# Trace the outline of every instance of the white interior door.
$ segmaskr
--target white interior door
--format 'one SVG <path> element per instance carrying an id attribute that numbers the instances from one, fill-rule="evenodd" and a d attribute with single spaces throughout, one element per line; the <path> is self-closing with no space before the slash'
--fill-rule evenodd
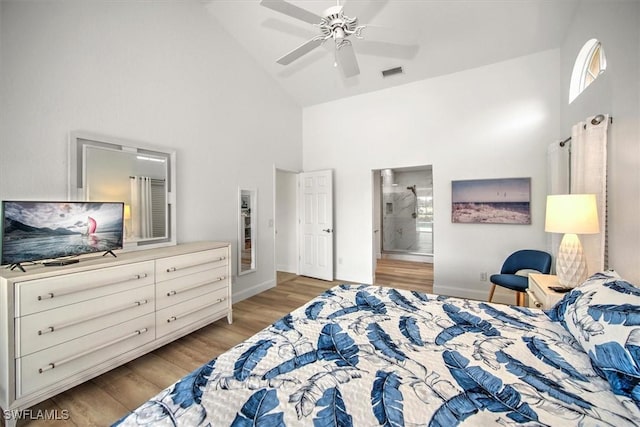
<path id="1" fill-rule="evenodd" d="M 302 275 L 329 281 L 333 280 L 333 194 L 332 173 L 331 169 L 313 172 L 304 172 L 299 174 L 299 205 L 300 218 L 299 222 L 300 232 L 300 254 L 299 273 Z"/>

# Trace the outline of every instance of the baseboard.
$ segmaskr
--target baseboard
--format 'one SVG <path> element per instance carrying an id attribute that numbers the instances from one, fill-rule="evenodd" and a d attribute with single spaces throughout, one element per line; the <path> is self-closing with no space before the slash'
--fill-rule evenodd
<path id="1" fill-rule="evenodd" d="M 433 256 L 429 255 L 419 255 L 407 253 L 383 253 L 382 256 L 383 259 L 387 259 L 416 262 L 429 263 L 433 264 Z"/>
<path id="2" fill-rule="evenodd" d="M 234 304 L 250 297 L 258 294 L 272 288 L 276 286 L 276 281 L 272 279 L 243 290 L 236 293 L 233 293 L 232 297 L 232 301 Z"/>
<path id="3" fill-rule="evenodd" d="M 282 272 L 297 274 L 295 266 L 287 265 L 277 265 L 276 270 Z"/>

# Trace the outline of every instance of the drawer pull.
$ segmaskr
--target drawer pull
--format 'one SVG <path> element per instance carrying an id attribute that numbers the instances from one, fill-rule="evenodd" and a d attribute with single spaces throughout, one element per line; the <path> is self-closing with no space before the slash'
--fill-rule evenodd
<path id="1" fill-rule="evenodd" d="M 207 281 L 198 283 L 188 287 L 182 288 L 178 290 L 171 290 L 166 293 L 167 298 L 168 297 L 173 296 L 179 293 L 191 290 L 208 285 L 212 283 L 213 283 L 224 280 L 227 277 L 223 276 L 222 277 L 218 277 L 216 278 L 212 281 Z"/>
<path id="2" fill-rule="evenodd" d="M 39 301 L 47 299 L 51 299 L 57 296 L 58 297 L 71 294 L 100 288 L 110 286 L 114 286 L 120 284 L 126 283 L 131 281 L 131 278 L 127 278 L 122 280 L 100 284 L 95 286 L 87 287 L 82 287 L 67 289 L 63 289 L 59 291 L 54 295 L 54 293 L 50 292 L 44 295 L 37 296 L 37 300 Z M 133 280 L 137 280 L 148 277 L 148 273 L 141 273 L 133 276 Z"/>
<path id="3" fill-rule="evenodd" d="M 39 369 L 39 373 L 43 373 L 44 372 L 55 368 L 57 366 L 53 363 L 49 363 L 48 365 L 43 368 L 41 368 Z"/>
<path id="4" fill-rule="evenodd" d="M 166 272 L 169 273 L 178 271 L 180 269 L 186 269 L 209 263 L 214 262 L 222 261 L 228 258 L 225 256 L 221 256 L 212 260 L 205 260 L 207 261 L 191 264 L 186 265 L 179 267 L 171 267 L 166 269 Z"/>
<path id="5" fill-rule="evenodd" d="M 227 298 L 223 298 L 217 300 L 212 303 L 207 304 L 196 308 L 192 310 L 184 312 L 183 313 L 172 316 L 167 319 L 167 323 L 170 323 L 177 320 L 195 313 L 206 309 L 220 302 L 225 300 Z"/>
<path id="6" fill-rule="evenodd" d="M 54 298 L 54 294 L 52 293 L 48 293 L 42 296 L 38 296 L 37 299 L 38 301 L 46 299 L 50 299 Z"/>
<path id="7" fill-rule="evenodd" d="M 49 326 L 44 329 L 37 331 L 38 335 L 42 335 L 56 331 L 65 328 L 83 323 L 89 321 L 93 320 L 112 314 L 127 310 L 133 308 L 141 306 L 150 302 L 146 299 L 142 300 L 136 301 L 132 304 L 130 303 L 126 305 L 90 316 L 75 320 L 67 323 L 54 326 Z"/>
<path id="8" fill-rule="evenodd" d="M 148 328 L 143 328 L 133 332 L 129 334 L 108 342 L 96 347 L 94 347 L 88 350 L 74 355 L 70 357 L 56 362 L 52 362 L 48 364 L 45 367 L 37 369 L 39 373 L 43 373 L 56 367 L 67 363 L 108 347 L 116 344 L 126 340 L 148 332 Z"/>

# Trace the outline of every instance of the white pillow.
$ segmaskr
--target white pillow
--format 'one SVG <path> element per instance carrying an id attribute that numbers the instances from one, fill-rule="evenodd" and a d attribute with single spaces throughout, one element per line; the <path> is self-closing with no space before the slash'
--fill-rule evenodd
<path id="1" fill-rule="evenodd" d="M 561 323 L 589 355 L 598 374 L 608 380 L 615 394 L 630 397 L 640 407 L 640 289 L 623 279 L 612 270 L 595 274 L 563 297 L 547 314 L 553 320 Z"/>

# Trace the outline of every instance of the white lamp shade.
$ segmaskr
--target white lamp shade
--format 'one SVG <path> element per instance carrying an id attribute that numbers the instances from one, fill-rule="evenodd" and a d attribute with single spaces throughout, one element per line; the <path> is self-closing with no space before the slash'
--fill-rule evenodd
<path id="1" fill-rule="evenodd" d="M 577 234 L 593 234 L 599 232 L 598 216 L 596 198 L 594 194 L 570 194 L 566 195 L 553 195 L 547 196 L 545 231 L 557 233 L 565 233 L 558 251 L 556 262 L 556 272 L 560 285 L 574 287 L 582 283 L 587 275 L 586 259 L 579 239 Z"/>
<path id="2" fill-rule="evenodd" d="M 595 194 L 568 194 L 564 195 L 551 195 L 547 196 L 545 231 L 557 233 L 590 234 L 594 234 L 599 232 L 598 214 Z"/>

